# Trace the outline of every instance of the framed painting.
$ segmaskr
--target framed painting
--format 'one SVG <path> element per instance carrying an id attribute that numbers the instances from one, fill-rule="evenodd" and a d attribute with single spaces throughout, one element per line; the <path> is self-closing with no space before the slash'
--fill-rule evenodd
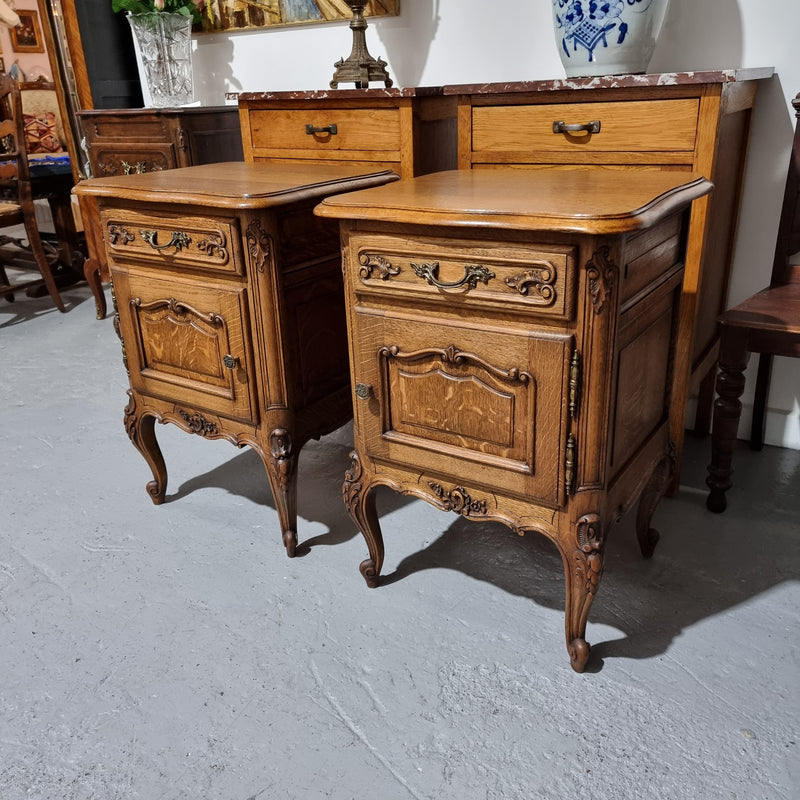
<path id="1" fill-rule="evenodd" d="M 318 23 L 352 19 L 352 11 L 344 0 L 206 0 L 203 16 L 202 31 L 209 32 L 243 30 L 271 27 Z M 365 17 L 395 16 L 399 14 L 399 0 L 369 0 L 365 9 Z"/>
<path id="2" fill-rule="evenodd" d="M 12 48 L 14 52 L 23 53 L 44 53 L 44 46 L 37 11 L 25 9 L 16 12 L 20 20 L 20 24 L 10 29 Z"/>

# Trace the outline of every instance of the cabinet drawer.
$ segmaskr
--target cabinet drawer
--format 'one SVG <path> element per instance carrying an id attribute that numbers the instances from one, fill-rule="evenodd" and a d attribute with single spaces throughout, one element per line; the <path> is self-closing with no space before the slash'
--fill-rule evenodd
<path id="1" fill-rule="evenodd" d="M 515 308 L 548 315 L 558 319 L 570 319 L 573 311 L 573 281 L 577 251 L 575 247 L 521 242 L 505 243 L 417 237 L 406 245 L 398 236 L 362 235 L 352 238 L 350 253 L 355 262 L 351 264 L 350 275 L 357 294 L 391 295 L 394 299 L 403 297 L 413 302 L 425 301 L 483 311 L 489 308 Z"/>
<path id="2" fill-rule="evenodd" d="M 472 155 L 476 162 L 531 163 L 573 161 L 578 154 L 598 156 L 620 154 L 652 154 L 653 163 L 664 161 L 664 157 L 655 154 L 673 154 L 665 162 L 691 163 L 698 121 L 699 99 L 685 99 L 528 105 L 515 105 L 476 107 L 472 109 Z M 560 122 L 569 125 L 599 124 L 599 131 L 554 132 L 554 125 Z"/>
<path id="3" fill-rule="evenodd" d="M 176 270 L 196 270 L 220 273 L 243 274 L 243 259 L 236 256 L 241 244 L 237 220 L 224 217 L 200 216 L 193 212 L 191 216 L 165 208 L 162 213 L 148 214 L 116 210 L 101 211 L 101 225 L 108 258 L 117 264 L 132 263 Z"/>
<path id="4" fill-rule="evenodd" d="M 149 172 L 172 169 L 178 166 L 173 147 L 169 144 L 162 144 L 149 146 L 138 144 L 127 147 L 118 145 L 103 145 L 89 146 L 89 159 L 93 167 L 94 177 L 102 177 Z"/>
<path id="5" fill-rule="evenodd" d="M 375 459 L 404 464 L 426 472 L 454 478 L 478 470 L 484 486 L 553 504 L 562 503 L 568 367 L 572 350 L 572 337 L 567 332 L 533 334 L 527 327 L 487 331 L 465 324 L 437 324 L 413 315 L 390 317 L 361 308 L 355 315 L 352 340 L 354 357 L 353 376 L 356 385 L 355 412 L 360 437 L 357 445 Z"/>
<path id="6" fill-rule="evenodd" d="M 330 152 L 359 153 L 368 161 L 386 157 L 386 151 L 400 151 L 400 112 L 398 108 L 328 108 L 311 107 L 303 109 L 281 109 L 251 110 L 249 116 L 250 132 L 254 154 L 263 156 L 262 150 L 273 151 L 296 151 L 295 157 L 317 157 L 321 154 Z M 316 129 L 328 129 L 307 133 L 307 126 Z M 381 154 L 371 158 L 365 158 L 366 153 Z"/>
<path id="7" fill-rule="evenodd" d="M 170 401 L 179 396 L 188 413 L 198 409 L 245 421 L 254 421 L 254 372 L 249 331 L 246 288 L 209 284 L 202 286 L 173 277 L 160 278 L 114 269 L 113 278 L 120 323 L 132 389 Z"/>

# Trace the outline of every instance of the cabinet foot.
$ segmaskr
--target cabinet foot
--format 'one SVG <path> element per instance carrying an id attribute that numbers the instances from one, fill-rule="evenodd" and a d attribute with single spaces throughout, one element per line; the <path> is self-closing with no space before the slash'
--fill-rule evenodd
<path id="1" fill-rule="evenodd" d="M 293 530 L 287 530 L 283 532 L 283 542 L 288 558 L 294 558 L 296 554 L 297 540 L 297 533 Z"/>
<path id="2" fill-rule="evenodd" d="M 590 644 L 584 638 L 577 638 L 570 641 L 567 648 L 569 654 L 572 668 L 579 673 L 584 672 L 591 650 Z"/>
<path id="3" fill-rule="evenodd" d="M 288 557 L 295 557 L 297 542 L 297 453 L 295 452 L 292 435 L 287 428 L 275 428 L 269 434 L 269 459 L 264 459 L 267 469 L 267 476 L 277 509 L 282 535 L 282 540 Z"/>

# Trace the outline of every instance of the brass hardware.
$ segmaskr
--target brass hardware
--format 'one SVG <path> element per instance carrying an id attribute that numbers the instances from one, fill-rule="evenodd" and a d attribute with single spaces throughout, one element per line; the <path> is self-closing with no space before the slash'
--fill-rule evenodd
<path id="1" fill-rule="evenodd" d="M 355 391 L 356 395 L 359 399 L 364 400 L 368 399 L 370 395 L 372 387 L 368 385 L 361 383 L 357 383 L 355 387 Z"/>
<path id="2" fill-rule="evenodd" d="M 239 359 L 229 354 L 225 354 L 222 359 L 223 364 L 227 369 L 232 370 L 236 367 L 238 360 Z"/>
<path id="3" fill-rule="evenodd" d="M 142 174 L 146 172 L 146 165 L 144 161 L 139 161 L 132 165 L 123 160 L 120 162 L 124 176 L 125 175 L 136 174 Z"/>
<path id="4" fill-rule="evenodd" d="M 337 124 L 330 124 L 326 126 L 316 127 L 310 123 L 305 125 L 306 134 L 311 135 L 325 133 L 332 136 L 338 134 L 338 129 Z"/>
<path id="5" fill-rule="evenodd" d="M 599 133 L 601 129 L 601 124 L 600 120 L 594 120 L 583 124 L 568 124 L 563 121 L 554 121 L 552 128 L 554 134 L 575 133 L 585 132 L 590 134 Z"/>
<path id="6" fill-rule="evenodd" d="M 476 500 L 461 486 L 457 486 L 448 491 L 441 485 L 431 481 L 429 485 L 433 493 L 440 499 L 444 511 L 452 511 L 465 517 L 487 515 L 487 504 L 485 500 Z"/>
<path id="7" fill-rule="evenodd" d="M 577 448 L 575 435 L 570 433 L 568 437 L 566 445 L 565 464 L 565 491 L 567 496 L 571 496 L 573 493 L 576 468 L 576 454 Z"/>
<path id="8" fill-rule="evenodd" d="M 442 290 L 456 289 L 466 285 L 470 289 L 474 289 L 479 281 L 488 284 L 489 280 L 496 275 L 483 265 L 466 265 L 464 275 L 460 280 L 448 283 L 438 281 L 439 262 L 432 263 L 411 264 L 416 275 L 424 279 L 431 285 Z"/>
<path id="9" fill-rule="evenodd" d="M 508 287 L 517 290 L 521 296 L 529 297 L 536 305 L 547 306 L 555 304 L 557 293 L 555 287 L 557 276 L 555 265 L 547 261 L 536 261 L 525 272 L 505 278 L 505 282 Z"/>
<path id="10" fill-rule="evenodd" d="M 354 82 L 356 88 L 368 89 L 370 81 L 383 81 L 386 88 L 392 87 L 393 82 L 386 71 L 387 63 L 382 59 L 375 59 L 369 54 L 366 43 L 365 33 L 367 26 L 363 13 L 368 0 L 344 0 L 354 14 L 349 26 L 352 32 L 352 50 L 347 59 L 341 59 L 334 64 L 335 71 L 329 86 L 335 90 L 340 82 Z"/>
<path id="11" fill-rule="evenodd" d="M 191 238 L 186 233 L 179 231 L 173 231 L 169 242 L 159 246 L 156 241 L 158 232 L 155 230 L 140 230 L 139 233 L 143 240 L 150 244 L 153 249 L 160 250 L 167 249 L 174 246 L 178 250 L 188 247 L 191 242 Z"/>
<path id="12" fill-rule="evenodd" d="M 366 280 L 372 277 L 373 270 L 377 271 L 379 279 L 386 281 L 389 277 L 398 275 L 401 271 L 400 267 L 396 267 L 387 259 L 379 255 L 371 255 L 367 253 L 362 253 L 359 257 L 360 266 L 359 273 L 362 280 Z"/>
<path id="13" fill-rule="evenodd" d="M 577 415 L 580 403 L 581 375 L 581 366 L 580 355 L 577 349 L 575 349 L 572 356 L 569 369 L 568 396 L 568 405 L 570 416 L 574 419 Z"/>

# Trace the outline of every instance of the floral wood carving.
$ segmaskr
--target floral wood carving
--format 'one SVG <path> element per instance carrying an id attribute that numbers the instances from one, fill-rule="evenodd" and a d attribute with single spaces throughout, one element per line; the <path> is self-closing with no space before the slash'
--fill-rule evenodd
<path id="1" fill-rule="evenodd" d="M 576 533 L 578 547 L 574 554 L 574 563 L 576 575 L 583 583 L 587 592 L 593 596 L 596 592 L 603 572 L 604 540 L 602 525 L 599 515 L 595 514 L 586 514 L 578 520 Z"/>
<path id="2" fill-rule="evenodd" d="M 351 463 L 350 469 L 346 471 L 342 488 L 343 500 L 348 511 L 352 516 L 358 505 L 360 494 L 363 487 L 361 480 L 363 469 L 358 453 L 355 450 L 350 453 Z"/>
<path id="3" fill-rule="evenodd" d="M 282 491 L 286 491 L 290 483 L 293 465 L 292 461 L 294 457 L 292 439 L 289 431 L 283 428 L 278 428 L 271 431 L 269 436 L 270 452 L 274 473 L 278 480 L 279 485 Z"/>
<path id="4" fill-rule="evenodd" d="M 216 424 L 207 420 L 204 416 L 199 413 L 192 414 L 182 409 L 178 409 L 178 414 L 187 424 L 191 432 L 202 436 L 217 435 L 219 431 Z"/>
<path id="5" fill-rule="evenodd" d="M 259 272 L 263 273 L 272 248 L 270 236 L 262 229 L 258 219 L 254 219 L 250 223 L 247 228 L 246 234 L 247 246 L 252 265 Z"/>
<path id="6" fill-rule="evenodd" d="M 363 281 L 372 277 L 373 270 L 377 271 L 378 277 L 382 280 L 387 280 L 389 277 L 397 275 L 401 272 L 401 268 L 393 266 L 390 261 L 382 256 L 363 253 L 359 256 L 359 262 L 362 266 L 359 270 L 359 275 Z"/>
<path id="7" fill-rule="evenodd" d="M 434 493 L 440 500 L 445 511 L 452 511 L 465 517 L 486 515 L 487 511 L 486 500 L 474 500 L 464 488 L 460 486 L 455 487 L 449 491 L 445 490 L 441 485 L 434 482 L 429 482 L 430 487 Z"/>
<path id="8" fill-rule="evenodd" d="M 532 301 L 541 306 L 549 306 L 555 303 L 557 295 L 554 285 L 557 277 L 555 266 L 550 262 L 537 262 L 524 272 L 504 279 L 509 288 L 515 289 L 523 296 L 530 296 Z"/>
<path id="9" fill-rule="evenodd" d="M 586 268 L 590 293 L 595 313 L 601 313 L 614 290 L 618 272 L 617 266 L 611 261 L 609 248 L 604 246 L 599 249 L 588 263 Z"/>

